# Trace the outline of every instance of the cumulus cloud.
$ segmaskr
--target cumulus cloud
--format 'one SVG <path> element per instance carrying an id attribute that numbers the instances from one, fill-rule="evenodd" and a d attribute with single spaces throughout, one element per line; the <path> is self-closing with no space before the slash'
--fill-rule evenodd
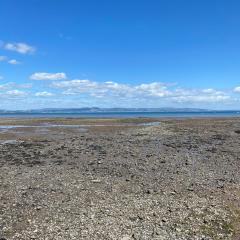
<path id="1" fill-rule="evenodd" d="M 21 64 L 21 62 L 20 62 L 15 59 L 12 59 L 8 61 L 9 64 L 16 65 Z"/>
<path id="2" fill-rule="evenodd" d="M 201 92 L 197 91 L 193 91 L 192 94 L 182 95 L 174 95 L 170 98 L 175 102 L 180 103 L 190 103 L 188 104 L 195 103 L 212 103 L 225 102 L 231 99 L 231 97 L 227 95 L 224 94 L 218 95 L 205 94 L 201 94 Z"/>
<path id="3" fill-rule="evenodd" d="M 21 54 L 31 54 L 35 52 L 36 50 L 36 48 L 25 43 L 8 43 L 4 44 L 4 49 L 11 51 L 13 51 L 17 52 Z"/>
<path id="4" fill-rule="evenodd" d="M 7 82 L 9 83 L 0 84 L 0 97 L 1 101 L 0 102 L 4 101 L 13 100 L 13 101 L 17 99 L 21 100 L 26 99 L 26 97 L 31 95 L 30 92 L 26 92 L 25 89 L 28 89 L 32 87 L 32 84 L 28 84 L 22 83 L 24 84 L 20 84 L 13 82 Z"/>
<path id="5" fill-rule="evenodd" d="M 138 86 L 135 87 L 137 91 L 138 91 L 144 94 L 145 93 L 151 96 L 159 97 L 163 97 L 170 96 L 171 94 L 169 90 L 168 91 L 167 86 L 162 83 L 157 82 L 153 82 L 153 83 L 146 84 L 142 84 Z"/>
<path id="6" fill-rule="evenodd" d="M 240 86 L 234 88 L 234 92 L 239 93 L 240 93 Z"/>
<path id="7" fill-rule="evenodd" d="M 211 103 L 226 102 L 231 100 L 231 96 L 230 96 L 226 93 L 222 91 L 220 91 L 213 89 L 189 89 L 177 88 L 171 92 L 171 99 L 179 103 L 205 103 Z"/>
<path id="8" fill-rule="evenodd" d="M 39 72 L 32 74 L 30 77 L 31 80 L 61 80 L 66 79 L 66 74 L 61 72 L 59 73 L 50 73 L 42 72 Z"/>
<path id="9" fill-rule="evenodd" d="M 109 99 L 110 98 L 117 98 L 122 100 L 132 102 L 130 101 L 134 100 L 138 101 L 139 99 L 147 101 L 164 101 L 167 103 L 200 103 L 213 103 L 226 102 L 231 100 L 231 97 L 227 93 L 213 89 L 191 89 L 179 88 L 173 85 L 160 82 L 156 82 L 140 84 L 136 85 L 124 84 L 108 81 L 109 82 L 102 82 L 102 83 L 89 80 L 67 80 L 69 81 L 53 82 L 50 86 L 54 88 L 61 89 L 63 94 L 68 95 L 76 95 L 87 94 L 92 97 Z"/>
<path id="10" fill-rule="evenodd" d="M 41 92 L 39 92 L 35 93 L 35 96 L 40 97 L 50 97 L 54 95 L 55 94 L 45 91 Z"/>
<path id="11" fill-rule="evenodd" d="M 49 102 L 51 96 L 51 104 L 55 100 L 62 99 L 62 103 L 65 104 L 71 100 L 75 104 L 83 103 L 90 106 L 95 105 L 109 107 L 113 106 L 122 107 L 159 107 L 163 106 L 186 107 L 200 107 L 209 108 L 217 106 L 234 106 L 230 104 L 238 105 L 240 99 L 233 95 L 233 91 L 222 91 L 217 89 L 209 88 L 204 89 L 184 88 L 172 84 L 160 82 L 155 82 L 136 84 L 129 84 L 110 81 L 100 82 L 94 81 L 87 79 L 82 79 L 66 80 L 66 73 L 34 73 L 30 78 L 34 80 L 62 80 L 60 81 L 51 81 L 48 87 L 38 92 L 34 92 L 30 90 L 26 93 L 24 89 L 31 88 L 32 84 L 19 84 L 11 82 L 0 85 L 0 95 L 1 99 L 11 99 L 15 100 L 17 98 L 21 100 L 31 98 L 33 102 L 35 97 L 39 97 L 38 101 L 44 101 L 45 97 Z M 236 87 L 234 91 L 239 92 L 240 88 Z"/>

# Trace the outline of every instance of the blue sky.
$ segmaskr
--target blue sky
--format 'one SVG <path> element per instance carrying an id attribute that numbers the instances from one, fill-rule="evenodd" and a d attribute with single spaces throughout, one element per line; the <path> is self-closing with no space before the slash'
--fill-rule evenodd
<path id="1" fill-rule="evenodd" d="M 111 107 L 193 107 L 220 109 L 240 109 L 240 2 L 236 0 L 203 0 L 199 1 L 185 0 L 123 0 L 119 1 L 103 0 L 90 0 L 86 1 L 78 0 L 1 0 L 0 7 L 0 109 L 19 109 L 53 107 L 84 107 L 88 106 Z"/>

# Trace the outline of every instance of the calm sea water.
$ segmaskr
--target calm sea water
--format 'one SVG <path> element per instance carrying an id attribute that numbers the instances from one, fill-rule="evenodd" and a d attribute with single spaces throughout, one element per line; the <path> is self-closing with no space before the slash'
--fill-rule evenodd
<path id="1" fill-rule="evenodd" d="M 70 113 L 16 113 L 0 114 L 0 118 L 10 118 L 8 117 L 17 118 L 134 118 L 138 117 L 157 118 L 181 118 L 214 117 L 240 117 L 240 111 L 210 111 L 212 112 L 207 111 L 205 112 L 104 112 Z"/>

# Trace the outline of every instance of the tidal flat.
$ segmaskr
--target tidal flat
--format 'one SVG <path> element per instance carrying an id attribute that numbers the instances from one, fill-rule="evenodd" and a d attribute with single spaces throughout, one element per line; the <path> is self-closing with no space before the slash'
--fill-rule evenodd
<path id="1" fill-rule="evenodd" d="M 138 118 L 134 119 L 73 119 L 69 118 L 59 119 L 0 119 L 0 239 L 12 240 L 64 240 L 68 239 L 111 240 L 182 239 L 203 239 L 208 240 L 213 239 L 236 240 L 240 239 L 240 118 L 159 119 Z"/>

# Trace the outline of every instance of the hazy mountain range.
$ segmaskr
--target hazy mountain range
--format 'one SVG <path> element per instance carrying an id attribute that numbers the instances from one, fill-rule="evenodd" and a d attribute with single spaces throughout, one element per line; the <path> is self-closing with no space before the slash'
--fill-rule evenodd
<path id="1" fill-rule="evenodd" d="M 49 108 L 39 109 L 19 110 L 6 110 L 2 109 L 1 108 L 0 113 L 47 113 L 79 113 L 104 112 L 221 112 L 225 110 L 214 110 L 195 108 L 173 108 L 169 107 L 159 108 L 107 108 L 89 107 L 85 107 L 83 108 Z M 231 110 L 227 110 L 225 111 L 229 111 Z"/>

